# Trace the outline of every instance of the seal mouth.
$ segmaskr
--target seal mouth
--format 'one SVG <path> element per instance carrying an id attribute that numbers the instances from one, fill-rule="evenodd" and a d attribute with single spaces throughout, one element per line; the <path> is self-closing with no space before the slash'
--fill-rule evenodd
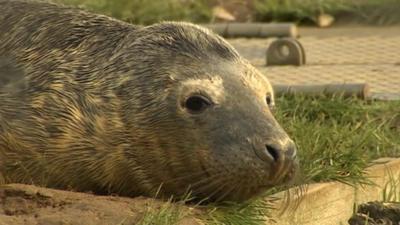
<path id="1" fill-rule="evenodd" d="M 288 183 L 292 181 L 295 177 L 297 173 L 298 168 L 298 164 L 297 159 L 296 159 L 288 164 L 291 164 L 286 167 L 287 169 L 282 173 L 281 174 L 279 178 L 279 182 L 284 183 Z"/>
<path id="2" fill-rule="evenodd" d="M 276 185 L 283 185 L 291 182 L 295 177 L 297 173 L 298 168 L 298 164 L 296 159 L 286 159 L 278 163 L 270 163 L 272 164 L 270 168 L 271 168 L 270 175 L 268 178 L 271 185 L 275 186 Z"/>
<path id="3" fill-rule="evenodd" d="M 296 174 L 297 170 L 297 164 L 291 160 L 285 160 L 279 167 L 277 170 L 273 171 L 270 172 L 272 172 L 269 179 L 271 180 L 269 181 L 275 185 L 277 185 L 284 184 L 289 182 L 292 181 Z"/>

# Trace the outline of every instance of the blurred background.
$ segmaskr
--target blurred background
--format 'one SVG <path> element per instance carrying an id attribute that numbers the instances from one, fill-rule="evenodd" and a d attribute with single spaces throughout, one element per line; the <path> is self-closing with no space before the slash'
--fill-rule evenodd
<path id="1" fill-rule="evenodd" d="M 316 25 L 323 26 L 330 25 L 334 20 L 336 24 L 346 24 L 391 25 L 400 23 L 400 0 L 150 0 L 55 0 L 58 2 L 83 7 L 90 10 L 108 15 L 126 21 L 138 24 L 149 24 L 164 20 L 181 20 L 199 23 L 206 23 L 220 20 L 224 20 L 240 22 L 293 22 L 304 25 Z"/>
<path id="2" fill-rule="evenodd" d="M 52 0 L 56 2 L 80 7 L 90 11 L 106 15 L 135 24 L 146 25 L 166 20 L 183 21 L 191 22 L 208 26 L 212 24 L 240 24 L 237 28 L 222 26 L 215 29 L 231 43 L 239 52 L 243 56 L 265 73 L 273 84 L 294 85 L 324 84 L 343 83 L 368 83 L 371 88 L 371 92 L 374 99 L 400 99 L 400 23 L 400 0 L 150 0 Z M 271 64 L 267 67 L 268 55 L 267 51 L 275 40 L 284 37 L 288 37 L 298 40 L 300 46 L 296 47 L 299 51 L 297 55 L 291 53 L 281 56 L 288 58 L 292 55 L 302 62 L 300 67 L 293 67 L 288 64 L 276 67 Z M 250 28 L 256 24 L 277 24 L 277 33 L 275 28 Z M 221 34 L 227 30 L 242 33 L 239 35 Z M 259 35 L 262 33 L 272 34 L 268 36 Z M 277 53 L 282 50 L 276 49 Z"/>

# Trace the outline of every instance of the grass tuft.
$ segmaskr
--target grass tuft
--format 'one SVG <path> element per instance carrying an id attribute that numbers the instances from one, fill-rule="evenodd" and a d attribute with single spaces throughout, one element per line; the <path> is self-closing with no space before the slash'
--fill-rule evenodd
<path id="1" fill-rule="evenodd" d="M 389 180 L 384 186 L 383 188 L 382 195 L 382 201 L 385 202 L 395 202 L 400 203 L 400 173 L 398 176 L 394 176 L 393 171 L 388 170 Z"/>
<path id="2" fill-rule="evenodd" d="M 189 192 L 180 200 L 176 202 L 172 197 L 167 201 L 161 204 L 160 206 L 160 202 L 155 202 L 158 200 L 153 199 L 147 204 L 144 212 L 137 225 L 165 225 L 163 224 L 174 225 L 179 224 L 183 219 L 191 214 L 191 208 L 186 207 L 186 203 L 191 200 Z"/>
<path id="3" fill-rule="evenodd" d="M 260 198 L 240 204 L 232 203 L 227 203 L 224 206 L 210 207 L 209 213 L 207 214 L 207 218 L 204 219 L 208 225 L 245 225 L 254 225 L 265 224 L 265 222 L 270 220 L 271 217 L 269 213 L 273 207 L 273 198 Z"/>
<path id="4" fill-rule="evenodd" d="M 373 159 L 381 157 L 400 157 L 400 140 L 398 136 L 400 117 L 400 102 L 367 102 L 354 98 L 346 99 L 339 96 L 327 97 L 307 97 L 299 95 L 295 96 L 291 95 L 277 99 L 278 110 L 276 114 L 278 120 L 294 140 L 298 146 L 301 168 L 304 178 L 307 182 L 340 181 L 346 183 L 363 183 L 367 182 L 363 171 Z"/>
<path id="5" fill-rule="evenodd" d="M 182 220 L 187 214 L 186 210 L 182 207 L 177 206 L 176 204 L 172 204 L 171 202 L 165 202 L 160 208 L 156 208 L 153 206 L 149 205 L 146 209 L 146 210 L 143 216 L 137 224 L 140 225 L 154 225 L 169 224 L 173 225 L 178 224 L 178 222 Z"/>

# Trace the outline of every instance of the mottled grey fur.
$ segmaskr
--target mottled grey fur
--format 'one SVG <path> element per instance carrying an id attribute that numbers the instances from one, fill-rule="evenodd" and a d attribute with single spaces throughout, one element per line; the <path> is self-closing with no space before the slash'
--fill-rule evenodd
<path id="1" fill-rule="evenodd" d="M 144 27 L 137 27 L 108 17 L 54 4 L 25 1 L 0 0 L 0 57 L 7 68 L 0 71 L 0 115 L 0 181 L 30 183 L 57 188 L 70 188 L 81 191 L 93 191 L 99 193 L 114 193 L 131 196 L 144 195 L 153 196 L 162 183 L 161 194 L 180 196 L 190 187 L 196 197 L 217 200 L 245 200 L 270 187 L 279 184 L 291 177 L 295 168 L 292 159 L 288 158 L 277 163 L 261 159 L 255 153 L 254 148 L 264 152 L 266 143 L 282 143 L 283 148 L 294 145 L 272 116 L 265 101 L 266 94 L 274 95 L 268 82 L 223 39 L 205 29 L 188 23 L 166 22 Z M 182 103 L 191 92 L 208 93 L 212 87 L 187 88 L 184 84 L 201 79 L 213 82 L 216 77 L 222 79 L 223 91 L 214 86 L 213 91 L 222 96 L 224 102 L 214 105 L 201 114 L 193 115 L 182 109 Z"/>

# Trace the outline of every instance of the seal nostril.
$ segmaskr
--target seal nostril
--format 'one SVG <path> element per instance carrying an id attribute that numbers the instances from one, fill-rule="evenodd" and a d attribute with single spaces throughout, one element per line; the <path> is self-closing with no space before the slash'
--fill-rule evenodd
<path id="1" fill-rule="evenodd" d="M 288 148 L 286 154 L 288 158 L 292 159 L 296 159 L 297 155 L 297 149 L 295 145 L 293 144 L 291 144 Z"/>
<path id="2" fill-rule="evenodd" d="M 276 162 L 278 161 L 280 157 L 279 150 L 274 147 L 270 146 L 271 145 L 266 145 L 267 152 L 271 155 L 274 161 Z"/>

